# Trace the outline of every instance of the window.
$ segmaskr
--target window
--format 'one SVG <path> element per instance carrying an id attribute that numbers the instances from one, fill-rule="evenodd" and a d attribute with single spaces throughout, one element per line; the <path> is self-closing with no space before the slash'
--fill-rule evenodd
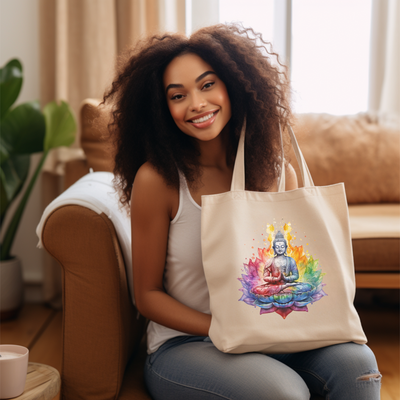
<path id="1" fill-rule="evenodd" d="M 371 12 L 371 0 L 294 0 L 290 1 L 278 0 L 219 0 L 219 22 L 241 21 L 243 25 L 261 33 L 265 39 L 272 42 L 276 50 L 290 61 L 293 92 L 293 107 L 295 112 L 324 112 L 334 114 L 352 114 L 367 110 L 368 100 L 369 51 Z M 287 16 L 282 16 L 282 4 L 286 4 L 283 11 Z M 286 55 L 285 51 L 291 54 Z"/>
<path id="2" fill-rule="evenodd" d="M 274 0 L 219 0 L 219 19 L 221 23 L 236 22 L 242 22 L 244 27 L 251 27 L 256 32 L 262 34 L 264 40 L 271 42 L 273 41 L 274 27 Z"/>
<path id="3" fill-rule="evenodd" d="M 367 110 L 368 104 L 369 46 L 370 39 L 371 0 L 306 0 L 298 1 L 294 0 L 292 4 L 292 47 L 291 56 L 292 72 L 291 76 L 294 93 L 294 111 L 299 112 L 325 112 L 333 114 L 352 114 Z"/>

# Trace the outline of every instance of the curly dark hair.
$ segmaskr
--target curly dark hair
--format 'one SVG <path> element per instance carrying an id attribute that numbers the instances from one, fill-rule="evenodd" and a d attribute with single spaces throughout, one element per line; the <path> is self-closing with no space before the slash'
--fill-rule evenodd
<path id="1" fill-rule="evenodd" d="M 121 201 L 124 206 L 129 204 L 133 182 L 138 169 L 147 161 L 151 162 L 169 185 L 179 188 L 178 169 L 184 173 L 189 185 L 194 185 L 201 173 L 199 166 L 199 151 L 195 140 L 178 129 L 169 111 L 163 86 L 163 74 L 168 64 L 177 56 L 188 53 L 195 53 L 212 66 L 218 77 L 225 83 L 231 102 L 232 117 L 229 122 L 229 132 L 228 165 L 233 165 L 242 124 L 246 116 L 245 160 L 246 164 L 246 190 L 264 191 L 270 187 L 277 175 L 276 165 L 280 164 L 281 148 L 279 126 L 285 127 L 292 117 L 290 106 L 290 92 L 286 69 L 280 62 L 277 54 L 271 50 L 271 45 L 251 29 L 234 24 L 220 24 L 199 29 L 188 38 L 181 34 L 155 35 L 144 39 L 120 57 L 117 76 L 109 90 L 105 93 L 102 104 L 112 103 L 112 119 L 108 129 L 114 137 L 116 151 L 114 172 L 116 177 L 115 184 L 122 194 Z"/>

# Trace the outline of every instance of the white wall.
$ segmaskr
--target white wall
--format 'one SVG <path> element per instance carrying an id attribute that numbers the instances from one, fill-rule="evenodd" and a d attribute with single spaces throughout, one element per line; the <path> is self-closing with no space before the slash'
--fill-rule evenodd
<path id="1" fill-rule="evenodd" d="M 38 99 L 40 98 L 39 64 L 38 0 L 0 0 L 0 63 L 1 67 L 13 58 L 20 58 L 24 69 L 24 80 L 22 89 L 16 104 Z M 36 249 L 37 239 L 35 231 L 42 213 L 41 196 L 41 182 L 39 178 L 32 193 L 19 227 L 12 250 L 12 254 L 17 255 L 22 260 L 24 281 L 31 283 L 40 283 L 42 279 L 42 260 L 43 250 Z M 40 154 L 32 155 L 30 177 L 38 162 Z M 6 224 L 16 205 L 9 210 Z"/>

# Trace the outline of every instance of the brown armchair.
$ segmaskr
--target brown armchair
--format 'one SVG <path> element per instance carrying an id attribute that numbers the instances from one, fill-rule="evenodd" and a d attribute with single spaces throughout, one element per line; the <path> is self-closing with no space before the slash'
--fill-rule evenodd
<path id="1" fill-rule="evenodd" d="M 123 256 L 114 226 L 108 216 L 78 205 L 66 205 L 57 209 L 46 219 L 42 232 L 42 242 L 45 249 L 58 261 L 62 268 L 63 302 L 63 336 L 61 382 L 61 400 L 150 399 L 143 382 L 143 367 L 147 349 L 144 342 L 145 320 L 138 313 L 132 303 L 129 291 Z M 88 172 L 90 167 L 95 171 L 112 171 L 113 166 L 108 141 L 96 127 L 98 123 L 106 128 L 106 121 L 98 120 L 97 101 L 88 100 L 82 105 L 80 117 L 82 136 L 81 143 L 88 160 L 73 161 L 67 165 L 66 188 Z"/>
<path id="2" fill-rule="evenodd" d="M 141 399 L 150 399 L 143 382 L 143 367 L 146 350 L 144 339 L 145 319 L 139 316 L 132 303 L 128 287 L 123 255 L 114 227 L 108 216 L 77 205 L 65 205 L 55 210 L 45 221 L 42 233 L 42 243 L 46 250 L 58 261 L 62 268 L 63 296 L 63 339 L 61 400 Z M 86 161 L 74 161 L 68 164 L 65 180 L 66 188 L 88 172 L 90 167 L 95 171 L 113 171 L 112 154 L 107 137 L 106 122 L 97 107 L 98 101 L 88 99 L 83 103 L 80 116 L 81 128 L 81 145 L 87 157 Z M 370 268 L 379 268 L 379 263 L 373 262 L 381 253 L 375 239 L 353 239 L 356 268 L 361 274 L 383 274 Z M 390 237 L 391 245 L 384 263 L 380 264 L 388 283 L 394 287 L 399 287 L 399 236 Z M 387 212 L 390 217 L 399 218 L 398 187 L 393 187 L 391 203 Z M 307 153 L 298 134 L 299 140 L 313 176 L 317 173 L 312 160 L 313 152 Z M 323 174 L 319 173 L 315 182 L 319 185 L 323 184 Z M 325 158 L 324 168 L 330 169 Z M 360 196 L 360 191 L 354 191 L 355 195 Z M 303 143 L 307 145 L 307 134 Z"/>

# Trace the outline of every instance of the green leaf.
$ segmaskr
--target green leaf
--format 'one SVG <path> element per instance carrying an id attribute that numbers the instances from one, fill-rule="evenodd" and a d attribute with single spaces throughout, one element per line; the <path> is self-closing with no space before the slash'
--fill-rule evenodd
<path id="1" fill-rule="evenodd" d="M 28 175 L 30 164 L 30 155 L 15 155 L 17 156 L 12 156 L 0 167 L 0 195 L 1 203 L 0 205 L 1 215 L 2 220 L 8 207 L 17 196 L 21 190 Z"/>
<path id="2" fill-rule="evenodd" d="M 43 146 L 45 134 L 45 120 L 40 108 L 39 102 L 33 101 L 19 105 L 6 114 L 0 125 L 1 132 L 0 153 L 3 159 L 4 148 L 10 154 L 30 154 L 43 151 Z"/>
<path id="3" fill-rule="evenodd" d="M 44 108 L 43 112 L 45 117 L 46 127 L 46 132 L 44 146 L 45 151 L 61 146 L 69 146 L 75 141 L 76 123 L 72 111 L 67 103 L 63 101 L 59 105 L 54 101 L 47 104 Z"/>
<path id="4" fill-rule="evenodd" d="M 7 63 L 4 67 L 0 69 L 0 120 L 4 117 L 7 112 L 17 99 L 21 89 L 23 80 L 22 66 L 19 60 L 13 59 Z"/>
<path id="5" fill-rule="evenodd" d="M 1 165 L 9 158 L 11 150 L 11 147 L 4 141 L 3 140 L 2 134 L 0 134 L 0 165 Z M 2 130 L 1 123 L 0 124 L 0 133 L 2 133 L 1 130 Z"/>
<path id="6" fill-rule="evenodd" d="M 15 212 L 8 226 L 3 238 L 3 242 L 1 245 L 0 260 L 6 260 L 10 258 L 10 253 L 13 242 L 14 239 L 28 200 L 35 183 L 39 175 L 45 160 L 48 154 L 48 151 L 45 151 L 42 156 L 30 181 Z"/>

